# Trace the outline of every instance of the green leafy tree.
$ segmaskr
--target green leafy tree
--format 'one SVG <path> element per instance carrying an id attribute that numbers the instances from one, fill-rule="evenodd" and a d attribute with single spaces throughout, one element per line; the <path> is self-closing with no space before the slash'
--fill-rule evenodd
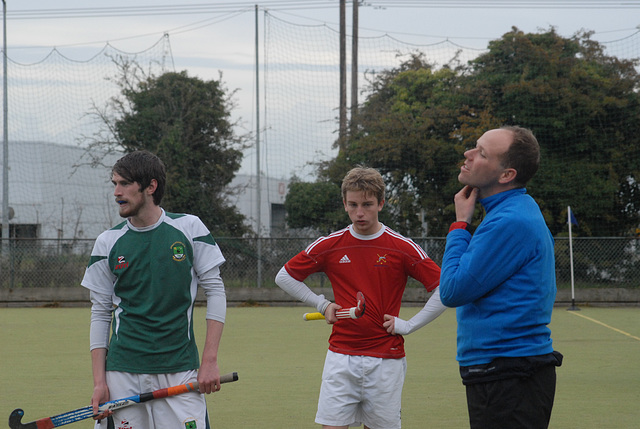
<path id="1" fill-rule="evenodd" d="M 560 37 L 553 29 L 539 34 L 525 34 L 514 28 L 500 39 L 490 42 L 488 51 L 466 65 L 448 65 L 437 70 L 419 55 L 414 55 L 398 68 L 379 73 L 372 82 L 366 100 L 353 120 L 355 130 L 335 159 L 320 166 L 321 178 L 337 183 L 348 169 L 357 164 L 365 164 L 379 169 L 384 176 L 388 187 L 387 201 L 393 227 L 408 235 L 415 236 L 420 230 L 421 213 L 425 213 L 430 235 L 445 235 L 454 215 L 452 200 L 460 185 L 457 178 L 464 151 L 475 146 L 477 140 L 486 130 L 503 125 L 520 125 L 532 129 L 540 141 L 542 153 L 541 169 L 527 187 L 540 204 L 553 235 L 566 233 L 567 205 L 577 214 L 580 223 L 576 233 L 588 236 L 629 235 L 638 224 L 640 207 L 640 158 L 637 154 L 640 138 L 640 77 L 636 68 L 638 61 L 620 59 L 606 55 L 602 46 L 589 38 L 590 33 L 580 33 L 571 38 Z"/>
<path id="2" fill-rule="evenodd" d="M 343 208 L 340 186 L 328 181 L 312 183 L 295 180 L 289 184 L 287 196 L 285 202 L 285 209 L 287 213 L 287 223 L 288 227 L 296 229 L 314 228 L 322 233 L 328 233 L 343 227 L 348 223 L 348 218 Z"/>
<path id="3" fill-rule="evenodd" d="M 429 235 L 441 235 L 445 233 L 444 224 L 440 221 L 450 208 L 452 196 L 447 185 L 453 175 L 452 169 L 460 159 L 460 155 L 450 143 L 449 135 L 455 127 L 459 107 L 457 103 L 458 77 L 454 68 L 446 67 L 436 70 L 419 54 L 414 54 L 397 68 L 379 73 L 368 88 L 369 95 L 353 119 L 355 131 L 348 139 L 346 146 L 335 159 L 321 167 L 322 175 L 338 182 L 348 169 L 357 164 L 367 165 L 378 169 L 383 176 L 387 186 L 386 206 L 382 220 L 406 235 L 419 236 L 423 231 L 423 220 L 428 223 Z"/>
<path id="4" fill-rule="evenodd" d="M 162 205 L 167 211 L 192 213 L 198 216 L 216 236 L 240 236 L 249 233 L 244 217 L 230 202 L 228 186 L 239 168 L 242 156 L 243 138 L 235 135 L 230 117 L 232 106 L 231 99 L 220 80 L 205 81 L 189 76 L 186 71 L 175 73 L 165 73 L 159 76 L 141 76 L 141 71 L 132 65 L 124 63 L 118 82 L 121 88 L 121 97 L 114 98 L 106 110 L 93 109 L 108 126 L 108 133 L 95 138 L 92 145 L 116 147 L 128 152 L 143 149 L 156 153 L 164 162 L 167 170 L 167 186 Z"/>
<path id="5" fill-rule="evenodd" d="M 566 231 L 567 205 L 580 217 L 579 231 L 586 236 L 627 235 L 637 225 L 640 206 L 640 190 L 638 186 L 640 159 L 636 154 L 640 139 L 640 78 L 636 68 L 638 61 L 624 60 L 605 55 L 603 46 L 589 39 L 590 33 L 581 33 L 569 39 L 561 37 L 553 30 L 538 34 L 526 34 L 514 28 L 500 39 L 490 43 L 488 52 L 472 62 L 466 71 L 465 88 L 468 109 L 462 119 L 467 136 L 475 138 L 484 130 L 484 125 L 475 118 L 491 116 L 494 122 L 522 125 L 532 129 L 540 142 L 542 150 L 542 168 L 527 187 L 543 208 L 549 226 L 554 234 Z"/>

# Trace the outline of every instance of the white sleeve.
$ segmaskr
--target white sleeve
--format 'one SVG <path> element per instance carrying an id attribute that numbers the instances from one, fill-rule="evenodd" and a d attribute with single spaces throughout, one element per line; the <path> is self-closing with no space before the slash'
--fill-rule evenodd
<path id="1" fill-rule="evenodd" d="M 395 330 L 396 334 L 405 335 L 409 334 L 417 330 L 426 325 L 435 319 L 445 311 L 448 308 L 441 303 L 439 288 L 437 286 L 430 298 L 419 312 L 408 321 L 395 317 Z"/>
<path id="2" fill-rule="evenodd" d="M 288 273 L 283 266 L 276 277 L 275 281 L 277 285 L 291 296 L 308 305 L 316 308 L 319 312 L 323 314 L 330 303 L 330 301 L 325 299 L 323 294 L 318 295 L 311 291 L 306 284 L 295 279 Z"/>
<path id="3" fill-rule="evenodd" d="M 112 296 L 94 291 L 90 291 L 90 299 L 92 303 L 91 311 L 90 334 L 90 350 L 98 348 L 104 348 L 108 350 L 110 329 L 112 318 L 113 305 Z"/>
<path id="4" fill-rule="evenodd" d="M 219 266 L 215 266 L 199 276 L 199 285 L 203 288 L 207 302 L 206 319 L 215 320 L 223 323 L 225 322 L 227 305 L 226 298 L 226 294 L 224 284 L 220 274 Z"/>

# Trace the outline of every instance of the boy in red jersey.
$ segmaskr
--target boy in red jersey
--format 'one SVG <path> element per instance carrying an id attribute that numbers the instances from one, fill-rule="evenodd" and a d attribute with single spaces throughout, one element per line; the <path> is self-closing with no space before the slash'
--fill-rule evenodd
<path id="1" fill-rule="evenodd" d="M 343 203 L 352 223 L 346 228 L 316 240 L 304 250 L 287 262 L 277 275 L 276 282 L 287 293 L 323 313 L 328 323 L 333 325 L 323 372 L 317 413 L 315 421 L 326 429 L 363 425 L 369 429 L 392 429 L 401 427 L 401 396 L 406 370 L 406 363 L 403 334 L 411 333 L 433 320 L 446 309 L 440 301 L 438 288 L 440 269 L 418 245 L 379 222 L 378 213 L 383 209 L 385 185 L 379 172 L 371 168 L 356 167 L 347 173 L 342 184 Z M 420 281 L 428 291 L 434 292 L 422 310 L 408 321 L 397 318 L 408 276 Z M 303 282 L 311 273 L 324 272 L 331 281 L 335 302 L 331 302 L 310 290 Z M 366 303 L 364 315 L 358 319 L 337 319 L 335 311 L 355 305 L 357 292 L 362 290 Z"/>

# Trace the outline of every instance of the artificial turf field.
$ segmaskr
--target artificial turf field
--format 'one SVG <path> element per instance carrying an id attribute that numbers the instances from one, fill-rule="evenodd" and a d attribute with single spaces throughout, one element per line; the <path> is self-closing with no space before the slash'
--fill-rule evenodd
<path id="1" fill-rule="evenodd" d="M 240 381 L 224 385 L 220 392 L 208 396 L 209 411 L 213 428 L 318 428 L 314 421 L 319 383 L 330 327 L 323 321 L 302 321 L 303 307 L 229 307 L 219 358 L 221 372 L 238 371 Z M 566 307 L 555 307 L 551 326 L 555 348 L 565 355 L 564 365 L 557 370 L 558 381 L 551 428 L 616 429 L 640 427 L 640 308 L 602 308 L 580 307 L 582 311 L 567 311 Z M 88 349 L 89 308 L 0 308 L 0 427 L 8 427 L 8 417 L 13 408 L 24 408 L 23 423 L 69 411 L 89 404 L 92 388 L 90 356 Z M 441 317 L 424 328 L 406 337 L 408 368 L 403 395 L 403 428 L 468 428 L 465 396 L 455 360 L 455 310 L 448 310 Z M 196 308 L 196 337 L 204 339 L 204 308 Z M 90 420 L 67 425 L 70 429 L 93 427 Z M 419 308 L 409 307 L 402 310 L 401 316 L 407 318 L 416 313 Z"/>

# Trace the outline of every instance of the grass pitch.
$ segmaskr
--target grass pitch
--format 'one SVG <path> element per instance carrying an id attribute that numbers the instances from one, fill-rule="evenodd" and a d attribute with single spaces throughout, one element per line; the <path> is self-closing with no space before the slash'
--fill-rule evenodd
<path id="1" fill-rule="evenodd" d="M 321 373 L 330 327 L 322 321 L 302 321 L 306 307 L 255 307 L 251 308 L 229 308 L 219 358 L 222 372 L 238 371 L 239 382 L 224 385 L 221 391 L 208 397 L 212 427 L 218 428 L 317 428 L 314 419 Z M 583 308 L 576 312 L 556 307 L 551 325 L 555 348 L 565 355 L 564 365 L 557 370 L 558 383 L 550 428 L 637 428 L 640 416 L 640 308 Z M 90 310 L 86 308 L 1 308 L 0 313 L 0 417 L 6 424 L 10 411 L 19 407 L 25 410 L 24 423 L 88 405 L 92 391 L 92 381 L 88 339 Z M 458 429 L 468 427 L 465 395 L 455 360 L 455 310 L 449 310 L 433 323 L 406 337 L 408 368 L 403 395 L 403 428 L 419 428 Z M 196 333 L 201 345 L 204 337 L 204 308 L 196 308 Z M 400 316 L 407 318 L 416 313 L 419 308 L 404 308 Z M 91 428 L 92 421 L 73 423 L 69 428 Z"/>

